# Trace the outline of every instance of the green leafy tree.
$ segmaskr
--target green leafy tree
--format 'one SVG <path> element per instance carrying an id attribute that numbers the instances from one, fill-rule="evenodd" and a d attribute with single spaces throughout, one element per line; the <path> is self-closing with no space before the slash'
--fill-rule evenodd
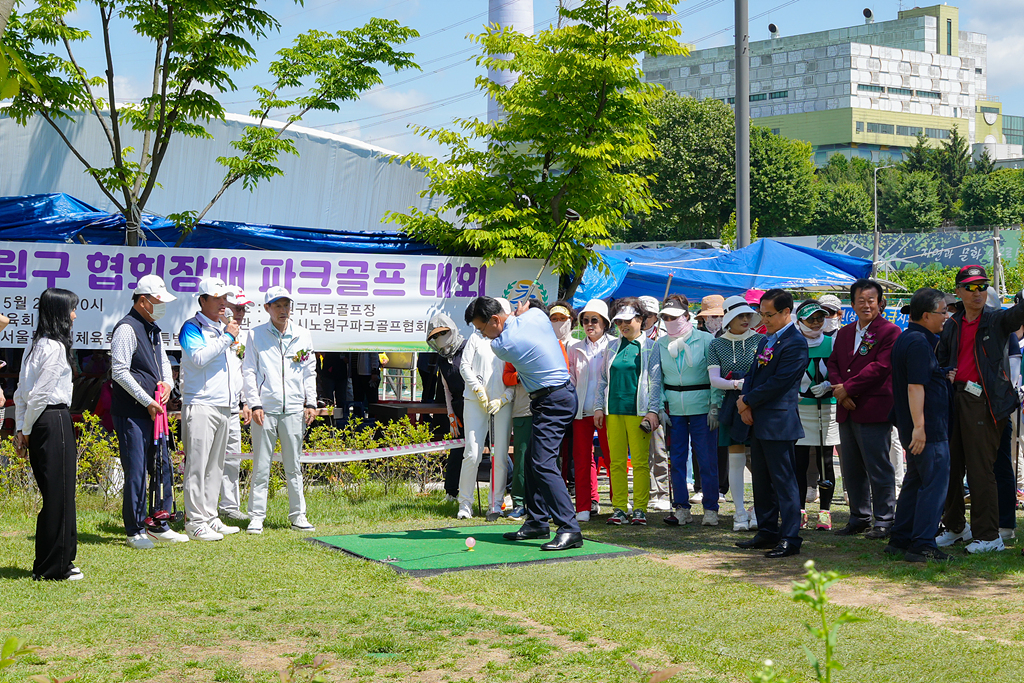
<path id="1" fill-rule="evenodd" d="M 922 231 L 931 231 L 942 224 L 942 210 L 938 194 L 939 182 L 930 173 L 921 171 L 909 173 L 893 170 L 878 173 L 879 194 L 878 198 L 879 220 L 888 230 L 905 232 Z"/>
<path id="2" fill-rule="evenodd" d="M 1013 169 L 1000 169 L 986 175 L 971 174 L 965 179 L 961 188 L 962 212 L 962 224 L 969 226 L 1006 226 L 1019 223 L 1024 219 L 1024 171 Z"/>
<path id="3" fill-rule="evenodd" d="M 731 107 L 718 100 L 708 99 L 700 101 L 670 92 L 651 107 L 657 121 L 652 130 L 658 154 L 655 158 L 640 160 L 627 170 L 653 178 L 650 184 L 651 192 L 661 206 L 649 215 L 632 216 L 630 224 L 619 237 L 623 241 L 680 240 L 716 237 L 735 206 L 735 150 L 734 117 Z"/>
<path id="4" fill-rule="evenodd" d="M 23 57 L 27 70 L 41 86 L 38 91 L 22 88 L 6 113 L 23 125 L 38 114 L 53 128 L 126 220 L 128 245 L 139 243 L 141 215 L 158 183 L 160 169 L 170 145 L 180 135 L 202 139 L 212 137 L 203 124 L 213 119 L 224 119 L 225 110 L 213 94 L 236 90 L 232 75 L 252 67 L 257 61 L 254 43 L 280 28 L 278 20 L 266 11 L 260 0 L 211 0 L 183 3 L 166 0 L 38 0 L 26 14 L 13 13 L 3 40 Z M 203 210 L 185 209 L 171 215 L 187 234 L 229 187 L 240 179 L 250 191 L 261 181 L 282 174 L 276 163 L 281 153 L 297 153 L 290 140 L 281 138 L 284 131 L 311 110 L 337 111 L 339 101 L 357 98 L 362 91 L 382 82 L 377 66 L 386 65 L 397 70 L 414 67 L 411 54 L 394 49 L 418 33 L 393 21 L 373 19 L 361 28 L 331 34 L 313 29 L 298 36 L 291 47 L 279 51 L 270 68 L 273 86 L 255 88 L 259 103 L 250 113 L 260 121 L 232 143 L 240 155 L 216 159 L 227 171 L 221 188 Z M 151 93 L 138 104 L 116 103 L 114 88 L 115 69 L 111 44 L 127 26 L 154 46 L 153 77 Z M 75 47 L 96 38 L 67 22 L 88 9 L 98 11 L 106 60 L 103 78 L 89 75 L 75 56 Z M 97 117 L 109 147 L 108 159 L 89 159 L 74 145 L 74 131 L 64 132 L 59 121 L 74 122 L 73 112 L 86 112 Z M 138 151 L 125 143 L 128 130 L 143 136 Z M 285 118 L 284 127 L 267 125 L 275 114 Z M 281 93 L 302 88 L 307 94 L 289 98 Z"/>
<path id="5" fill-rule="evenodd" d="M 978 159 L 974 161 L 971 170 L 972 174 L 981 175 L 986 175 L 991 173 L 995 170 L 995 166 L 987 148 L 983 148 L 982 152 Z"/>
<path id="6" fill-rule="evenodd" d="M 812 149 L 809 143 L 772 134 L 769 129 L 761 127 L 751 127 L 750 155 L 751 159 L 750 190 L 751 217 L 759 220 L 762 236 L 781 236 L 803 234 L 803 229 L 811 219 L 814 207 L 814 179 L 815 169 L 812 159 Z"/>
<path id="7" fill-rule="evenodd" d="M 656 151 L 650 132 L 657 119 L 649 108 L 662 96 L 662 87 L 642 81 L 637 55 L 682 54 L 686 49 L 677 42 L 679 23 L 656 19 L 655 14 L 671 13 L 673 4 L 664 0 L 586 0 L 572 9 L 558 8 L 563 24 L 531 36 L 493 26 L 475 38 L 485 53 L 477 61 L 481 66 L 520 74 L 514 83 L 505 87 L 481 75 L 476 84 L 502 107 L 504 119 L 490 123 L 476 119 L 457 119 L 454 129 L 418 129 L 419 133 L 449 148 L 444 160 L 415 153 L 400 160 L 426 170 L 430 187 L 423 194 L 440 199 L 435 208 L 385 215 L 411 236 L 429 242 L 447 253 L 482 255 L 486 262 L 516 258 L 545 258 L 552 249 L 553 271 L 581 277 L 586 265 L 599 262 L 590 246 L 609 244 L 609 234 L 626 226 L 626 215 L 645 215 L 658 206 L 643 175 L 625 170 L 635 161 L 654 158 Z M 570 208 L 581 216 L 577 222 L 565 220 Z"/>
<path id="8" fill-rule="evenodd" d="M 835 183 L 829 182 L 818 182 L 815 186 L 816 193 L 813 213 L 808 228 L 813 234 L 833 234 L 863 232 L 873 230 L 873 216 L 871 198 L 861 185 L 847 181 Z"/>

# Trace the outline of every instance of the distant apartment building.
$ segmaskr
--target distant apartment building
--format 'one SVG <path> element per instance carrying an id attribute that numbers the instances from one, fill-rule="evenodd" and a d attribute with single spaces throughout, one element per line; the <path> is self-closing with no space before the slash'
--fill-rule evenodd
<path id="1" fill-rule="evenodd" d="M 793 36 L 772 35 L 772 39 L 750 43 L 750 111 L 753 124 L 770 128 L 775 133 L 813 144 L 815 164 L 824 164 L 833 153 L 879 161 L 901 160 L 921 132 L 935 145 L 948 138 L 954 126 L 966 137 L 976 157 L 986 148 L 993 159 L 1021 159 L 1024 142 L 1024 116 L 1004 116 L 1001 103 L 987 89 L 987 35 L 959 30 L 959 9 L 946 4 L 900 11 L 896 20 L 875 22 L 869 10 L 864 10 L 865 24 Z M 734 46 L 692 50 L 688 56 L 647 57 L 642 64 L 648 81 L 663 84 L 667 89 L 702 100 L 712 98 L 735 104 Z"/>

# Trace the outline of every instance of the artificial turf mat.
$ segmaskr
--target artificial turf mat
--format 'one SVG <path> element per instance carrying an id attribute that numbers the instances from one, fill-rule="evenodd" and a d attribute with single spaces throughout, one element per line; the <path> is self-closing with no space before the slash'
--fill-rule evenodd
<path id="1" fill-rule="evenodd" d="M 511 525 L 488 525 L 482 526 L 423 529 L 385 533 L 315 537 L 308 540 L 360 558 L 388 565 L 399 571 L 416 576 L 428 576 L 453 571 L 565 561 L 586 560 L 642 554 L 641 550 L 585 540 L 583 547 L 564 551 L 541 551 L 539 546 L 547 541 L 541 539 L 513 542 L 504 539 L 501 534 L 518 528 Z M 467 550 L 466 539 L 471 536 L 475 538 L 476 544 L 472 551 Z"/>

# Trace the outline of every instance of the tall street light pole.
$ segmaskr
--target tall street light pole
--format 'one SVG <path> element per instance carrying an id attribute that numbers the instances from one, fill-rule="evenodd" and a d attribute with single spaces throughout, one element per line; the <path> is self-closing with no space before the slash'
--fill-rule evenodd
<path id="1" fill-rule="evenodd" d="M 893 168 L 895 165 L 885 165 L 883 166 L 876 166 L 873 171 L 874 226 L 873 235 L 872 278 L 876 277 L 877 273 L 877 265 L 879 260 L 880 244 L 880 235 L 878 227 L 877 183 L 877 174 L 879 170 L 886 168 Z"/>
<path id="2" fill-rule="evenodd" d="M 737 248 L 749 247 L 751 239 L 750 198 L 749 67 L 749 35 L 748 0 L 735 0 L 735 62 L 736 84 L 735 94 L 736 180 L 736 212 Z"/>

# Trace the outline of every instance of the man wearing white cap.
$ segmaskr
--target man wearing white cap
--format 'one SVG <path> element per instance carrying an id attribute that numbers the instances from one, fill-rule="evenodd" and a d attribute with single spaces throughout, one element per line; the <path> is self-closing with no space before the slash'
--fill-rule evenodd
<path id="1" fill-rule="evenodd" d="M 138 549 L 152 549 L 155 542 L 169 543 L 187 541 L 189 537 L 170 530 L 165 520 L 154 521 L 150 527 L 146 527 L 147 473 L 153 479 L 159 477 L 156 487 L 159 494 L 156 501 L 159 510 L 170 511 L 172 504 L 172 469 L 167 453 L 154 444 L 154 418 L 163 413 L 173 385 L 171 366 L 161 341 L 161 330 L 154 322 L 164 316 L 166 304 L 177 299 L 167 291 L 162 279 L 154 274 L 139 279 L 133 294 L 133 308 L 115 326 L 111 341 L 111 357 L 113 385 L 111 393 L 111 411 L 124 474 L 123 503 L 122 513 L 129 546 Z"/>
<path id="2" fill-rule="evenodd" d="M 264 309 L 270 314 L 270 321 L 252 329 L 243 360 L 243 383 L 246 400 L 252 411 L 253 474 L 249 506 L 250 522 L 248 528 L 249 534 L 261 534 L 266 514 L 271 462 L 275 443 L 280 440 L 289 500 L 289 518 L 292 530 L 309 532 L 316 528 L 307 521 L 300 464 L 304 429 L 316 418 L 316 361 L 310 332 L 290 321 L 292 302 L 290 294 L 284 287 L 271 287 L 266 293 Z"/>
<path id="3" fill-rule="evenodd" d="M 229 356 L 229 365 L 232 375 L 232 388 L 237 392 L 232 404 L 232 408 L 227 445 L 227 453 L 239 453 L 241 449 L 241 423 L 249 425 L 251 418 L 251 410 L 247 404 L 242 389 L 242 361 L 250 330 L 240 329 L 238 337 L 231 347 L 232 352 Z M 248 521 L 248 516 L 241 511 L 239 482 L 240 460 L 237 456 L 225 458 L 218 510 L 220 516 L 237 521 Z M 240 287 L 230 285 L 227 297 L 227 309 L 231 314 L 232 319 L 241 327 L 248 309 L 252 308 L 255 304 Z"/>
<path id="4" fill-rule="evenodd" d="M 657 511 L 666 511 L 671 509 L 671 503 L 668 498 L 669 462 L 669 454 L 665 434 L 665 428 L 663 424 L 659 424 L 657 428 L 652 432 L 649 450 L 649 461 L 651 482 L 650 491 L 649 509 Z M 658 301 L 652 296 L 639 296 L 644 316 L 641 328 L 646 336 L 655 342 L 664 335 L 659 323 L 660 309 Z"/>
<path id="5" fill-rule="evenodd" d="M 181 371 L 183 401 L 182 430 L 186 456 L 183 487 L 187 521 L 186 532 L 191 538 L 207 541 L 221 540 L 227 534 L 237 533 L 238 529 L 224 524 L 217 516 L 217 504 L 221 485 L 233 403 L 237 403 L 237 388 L 233 386 L 229 362 L 232 344 L 238 339 L 240 325 L 226 315 L 228 287 L 220 278 L 206 278 L 199 283 L 199 298 L 200 312 L 185 322 L 179 333 L 179 341 L 182 348 Z"/>

